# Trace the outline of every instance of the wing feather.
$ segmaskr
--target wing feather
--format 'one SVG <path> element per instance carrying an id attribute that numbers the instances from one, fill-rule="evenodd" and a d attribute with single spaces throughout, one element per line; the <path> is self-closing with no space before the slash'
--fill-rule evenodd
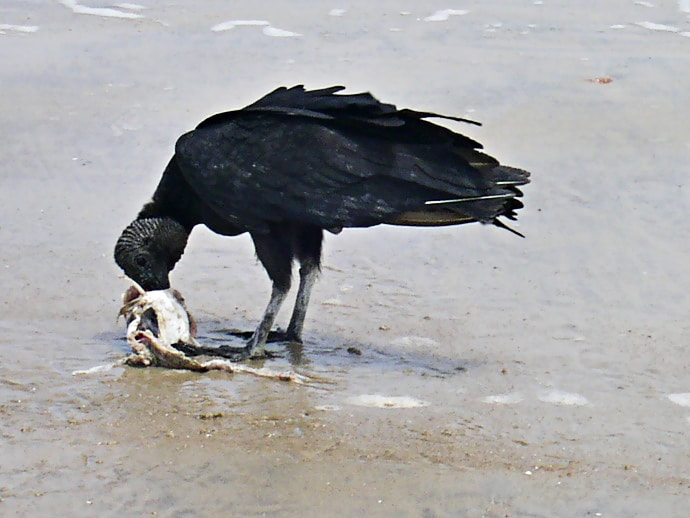
<path id="1" fill-rule="evenodd" d="M 516 196 L 520 178 L 508 175 L 499 186 L 492 172 L 499 165 L 495 159 L 479 151 L 481 145 L 473 140 L 423 119 L 443 116 L 431 113 L 397 109 L 392 105 L 381 103 L 369 94 L 334 95 L 342 86 L 310 91 L 299 87 L 278 89 L 244 109 L 215 115 L 179 139 L 176 145 L 176 159 L 187 182 L 202 200 L 221 217 L 248 230 L 263 231 L 270 222 L 299 221 L 324 227 L 367 226 L 383 222 L 402 212 L 424 210 L 427 200 L 475 198 L 490 196 Z M 476 201 L 462 205 L 469 218 L 490 218 L 483 209 L 473 216 L 472 207 L 481 207 Z"/>

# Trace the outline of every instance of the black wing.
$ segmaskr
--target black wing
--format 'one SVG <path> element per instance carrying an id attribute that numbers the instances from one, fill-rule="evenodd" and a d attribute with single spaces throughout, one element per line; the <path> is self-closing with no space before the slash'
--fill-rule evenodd
<path id="1" fill-rule="evenodd" d="M 396 109 L 393 105 L 380 103 L 369 94 L 333 95 L 343 87 L 311 91 L 295 87 L 290 89 L 281 88 L 242 110 L 215 115 L 179 139 L 176 146 L 176 159 L 187 181 L 203 201 L 228 222 L 248 230 L 264 231 L 268 222 L 298 221 L 328 228 L 371 225 L 394 220 L 404 212 L 436 209 L 425 202 L 451 200 L 444 208 L 462 206 L 462 212 L 471 220 L 491 221 L 498 215 L 505 200 L 520 194 L 514 186 L 525 181 L 498 182 L 492 171 L 501 169 L 493 158 L 478 151 L 481 144 L 423 119 L 437 114 Z M 491 201 L 479 204 L 478 198 Z"/>
<path id="2" fill-rule="evenodd" d="M 301 116 L 318 119 L 361 122 L 378 126 L 402 126 L 411 118 L 436 117 L 478 125 L 479 123 L 468 119 L 427 112 L 418 112 L 411 110 L 399 110 L 392 104 L 381 103 L 369 93 L 363 93 L 343 95 L 333 95 L 345 89 L 345 86 L 335 86 L 317 90 L 305 90 L 302 84 L 290 88 L 280 87 L 241 110 L 221 113 L 208 118 L 197 127 L 202 128 L 234 119 L 238 113 L 257 112 L 267 112 Z"/>

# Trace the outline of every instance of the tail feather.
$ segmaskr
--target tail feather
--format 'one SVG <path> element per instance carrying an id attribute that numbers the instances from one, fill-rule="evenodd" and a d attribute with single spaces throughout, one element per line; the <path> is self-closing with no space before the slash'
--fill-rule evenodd
<path id="1" fill-rule="evenodd" d="M 429 200 L 425 202 L 425 205 L 452 205 L 470 202 L 479 201 L 497 200 L 513 198 L 517 195 L 513 193 L 507 193 L 505 194 L 493 194 L 481 196 L 477 196 L 462 198 L 445 199 L 437 200 Z"/>
<path id="2" fill-rule="evenodd" d="M 516 235 L 523 238 L 525 237 L 523 234 L 510 227 L 501 221 L 497 219 L 494 219 L 492 223 L 496 226 L 503 229 L 507 230 Z"/>
<path id="3" fill-rule="evenodd" d="M 495 176 L 495 184 L 500 186 L 507 185 L 524 185 L 529 183 L 530 172 L 517 168 L 500 165 L 492 169 Z"/>
<path id="4" fill-rule="evenodd" d="M 490 181 L 486 194 L 463 196 L 451 195 L 446 198 L 440 196 L 436 199 L 426 200 L 425 209 L 405 212 L 388 221 L 389 224 L 412 226 L 439 226 L 463 224 L 473 222 L 488 223 L 507 230 L 519 236 L 524 237 L 524 235 L 508 226 L 498 218 L 504 217 L 511 220 L 516 220 L 516 211 L 524 206 L 518 198 L 522 196 L 522 191 L 517 187 L 529 183 L 530 172 L 507 166 L 497 165 L 489 171 Z"/>

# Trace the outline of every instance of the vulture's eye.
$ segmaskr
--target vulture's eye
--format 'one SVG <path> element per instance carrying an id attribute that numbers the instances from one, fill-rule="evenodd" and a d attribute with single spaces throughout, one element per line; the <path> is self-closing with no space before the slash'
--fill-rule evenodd
<path id="1" fill-rule="evenodd" d="M 135 258 L 135 262 L 137 266 L 142 267 L 142 268 L 148 266 L 149 261 L 148 260 L 146 256 L 140 255 Z"/>

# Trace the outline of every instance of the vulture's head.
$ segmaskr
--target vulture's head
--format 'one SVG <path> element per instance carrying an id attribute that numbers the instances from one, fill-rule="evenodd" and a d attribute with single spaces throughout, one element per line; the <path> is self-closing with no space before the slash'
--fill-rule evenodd
<path id="1" fill-rule="evenodd" d="M 169 218 L 146 218 L 133 221 L 122 233 L 117 242 L 114 255 L 116 263 L 121 267 L 126 275 L 137 283 L 146 291 L 166 289 L 170 287 L 168 275 L 184 252 L 188 236 L 187 230 L 180 224 Z"/>

